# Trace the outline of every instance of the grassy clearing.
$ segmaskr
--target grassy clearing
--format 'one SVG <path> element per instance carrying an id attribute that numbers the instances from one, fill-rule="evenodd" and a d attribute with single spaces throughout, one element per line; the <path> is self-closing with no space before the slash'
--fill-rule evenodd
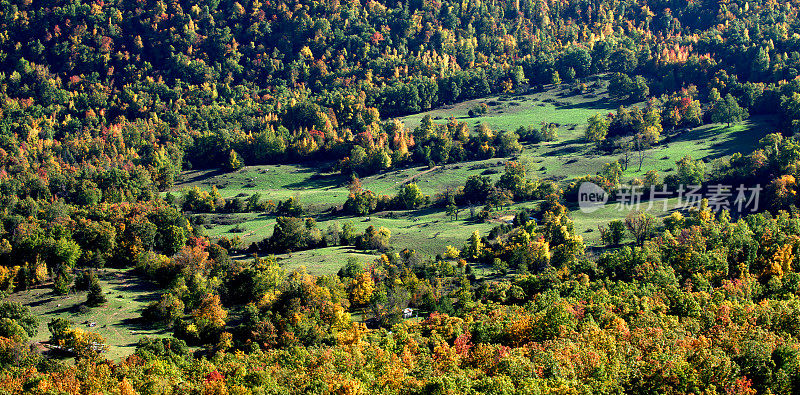
<path id="1" fill-rule="evenodd" d="M 90 332 L 94 332 L 102 336 L 110 346 L 107 358 L 117 360 L 132 353 L 138 340 L 143 336 L 168 336 L 162 329 L 153 327 L 140 321 L 141 311 L 148 303 L 161 295 L 161 291 L 154 286 L 142 281 L 129 270 L 101 269 L 97 275 L 108 300 L 104 305 L 81 312 L 80 306 L 86 301 L 86 292 L 78 292 L 67 295 L 56 295 L 52 293 L 49 284 L 32 289 L 12 294 L 4 300 L 19 302 L 30 308 L 39 321 L 38 334 L 31 340 L 37 342 L 49 340 L 50 334 L 46 326 L 53 318 L 64 318 L 72 321 L 78 327 Z M 88 325 L 92 322 L 96 324 L 93 328 Z"/>
<path id="2" fill-rule="evenodd" d="M 207 189 L 216 184 L 223 197 L 244 196 L 259 192 L 263 199 L 284 200 L 293 195 L 309 208 L 323 230 L 334 222 L 352 222 L 359 232 L 371 225 L 387 227 L 392 233 L 391 244 L 399 249 L 410 248 L 431 256 L 442 252 L 446 245 L 461 246 L 472 231 L 488 232 L 495 224 L 478 224 L 465 221 L 450 221 L 442 211 L 430 210 L 373 214 L 368 222 L 363 218 L 333 218 L 321 213 L 326 209 L 342 205 L 347 198 L 346 177 L 330 173 L 318 173 L 319 163 L 306 165 L 250 166 L 233 173 L 214 171 L 187 171 L 174 191 L 197 185 Z M 416 127 L 424 115 L 429 114 L 438 122 L 446 122 L 449 117 L 474 124 L 486 123 L 495 130 L 514 130 L 520 126 L 537 125 L 542 122 L 555 122 L 561 124 L 556 141 L 526 146 L 519 159 L 527 162 L 532 176 L 557 180 L 565 184 L 577 177 L 597 173 L 604 164 L 620 158 L 619 154 L 606 155 L 598 152 L 593 145 L 581 140 L 588 118 L 595 114 L 615 111 L 619 103 L 609 101 L 601 88 L 588 95 L 574 95 L 569 87 L 559 86 L 543 92 L 507 97 L 492 97 L 465 102 L 401 118 L 408 128 Z M 707 161 L 738 152 L 750 152 L 760 138 L 774 130 L 775 120 L 764 117 L 754 117 L 748 121 L 728 127 L 717 124 L 707 125 L 680 133 L 647 152 L 641 170 L 633 157 L 623 176 L 627 179 L 640 177 L 649 170 L 657 170 L 662 177 L 673 171 L 677 160 L 686 155 Z M 362 178 L 363 187 L 379 194 L 393 195 L 403 183 L 414 180 L 425 194 L 434 195 L 449 187 L 460 187 L 469 176 L 480 174 L 487 175 L 496 180 L 502 172 L 506 157 L 444 165 L 431 169 L 421 166 L 391 171 Z M 240 235 L 247 244 L 270 236 L 275 222 L 274 215 L 244 214 L 206 214 L 206 233 L 212 237 Z M 335 272 L 352 252 L 336 248 L 280 256 L 287 267 L 307 266 L 310 272 L 325 274 Z M 577 230 L 591 246 L 600 242 L 596 226 L 624 217 L 627 213 L 608 207 L 590 215 L 574 209 L 572 213 Z M 479 103 L 487 104 L 488 112 L 481 117 L 467 118 L 467 110 Z M 509 206 L 509 214 L 514 210 L 531 204 Z M 462 209 L 461 218 L 468 217 L 468 209 Z M 666 214 L 657 210 L 652 212 L 656 216 Z"/>
<path id="3" fill-rule="evenodd" d="M 384 227 L 391 231 L 391 244 L 398 249 L 412 249 L 423 255 L 432 256 L 443 253 L 447 244 L 460 248 L 471 233 L 476 230 L 484 234 L 497 224 L 469 221 L 469 209 L 462 209 L 458 220 L 450 220 L 443 211 L 431 209 L 415 211 L 402 211 L 377 213 L 365 218 L 351 217 L 325 219 L 321 217 L 318 221 L 318 227 L 323 230 L 337 222 L 340 227 L 346 223 L 351 223 L 357 232 L 361 232 L 369 226 Z M 337 247 L 279 255 L 278 258 L 283 266 L 291 269 L 305 265 L 311 274 L 334 274 L 346 261 L 348 256 L 364 257 L 368 260 L 376 257 L 347 247 Z M 238 234 L 248 243 L 258 241 L 271 236 L 275 222 L 274 217 L 247 221 L 254 214 L 232 214 L 241 217 L 245 221 L 239 226 L 247 230 L 242 233 L 230 233 L 230 229 L 237 225 L 218 226 L 209 228 L 207 232 L 212 238 L 222 236 L 231 237 Z M 250 258 L 244 255 L 240 258 Z"/>
<path id="4" fill-rule="evenodd" d="M 611 221 L 625 218 L 631 211 L 636 210 L 644 212 L 658 218 L 666 216 L 677 210 L 675 206 L 679 203 L 676 197 L 665 201 L 655 201 L 651 203 L 643 200 L 640 205 L 634 208 L 620 205 L 618 201 L 610 201 L 596 211 L 589 213 L 584 212 L 576 207 L 570 207 L 570 215 L 574 222 L 575 226 L 575 233 L 582 236 L 587 246 L 600 246 L 600 233 L 597 227 L 606 225 Z"/>
<path id="5" fill-rule="evenodd" d="M 297 197 L 304 201 L 320 205 L 330 205 L 335 204 L 347 197 L 347 190 L 343 187 L 345 180 L 343 176 L 336 174 L 319 174 L 316 169 L 303 165 L 270 165 L 268 166 L 249 166 L 234 172 L 227 173 L 216 170 L 198 170 L 188 171 L 183 174 L 180 183 L 170 191 L 179 193 L 183 189 L 197 186 L 207 190 L 216 185 L 222 197 L 248 196 L 254 193 L 260 193 L 264 199 L 285 200 L 292 196 Z"/>
<path id="6" fill-rule="evenodd" d="M 685 156 L 689 156 L 695 159 L 702 159 L 706 162 L 738 152 L 747 153 L 752 151 L 757 141 L 775 129 L 775 120 L 767 117 L 755 117 L 745 122 L 728 127 L 724 125 L 716 124 L 706 125 L 686 131 L 647 151 L 640 171 L 636 158 L 632 156 L 629 167 L 624 176 L 629 178 L 643 176 L 648 170 L 656 170 L 663 176 L 673 172 L 676 161 Z M 621 158 L 620 154 L 600 155 L 593 146 L 578 139 L 573 139 L 527 147 L 520 157 L 530 163 L 535 175 L 544 178 L 569 179 L 597 173 L 604 164 Z"/>
<path id="7" fill-rule="evenodd" d="M 512 101 L 501 101 L 496 97 L 462 103 L 449 109 L 438 109 L 404 118 L 410 128 L 426 113 L 440 118 L 467 109 L 476 102 L 499 102 L 485 116 L 473 119 L 479 122 L 487 121 L 494 129 L 515 129 L 520 126 L 535 125 L 543 119 L 562 123 L 557 141 L 526 146 L 519 158 L 528 162 L 532 174 L 541 178 L 568 179 L 596 173 L 603 164 L 618 159 L 620 154 L 604 155 L 581 139 L 588 117 L 596 113 L 613 111 L 618 104 L 610 102 L 602 95 L 590 99 L 584 96 L 562 97 L 566 90 L 553 89 L 546 92 L 522 96 L 525 100 L 507 112 L 502 112 Z M 246 196 L 259 192 L 264 199 L 281 200 L 294 196 L 313 211 L 322 210 L 343 204 L 347 197 L 346 177 L 333 173 L 318 173 L 315 164 L 249 166 L 232 173 L 209 170 L 185 172 L 182 176 L 182 180 L 171 192 L 177 192 L 188 187 L 199 186 L 207 190 L 216 185 L 223 197 Z M 684 156 L 708 160 L 739 152 L 748 152 L 760 138 L 774 129 L 775 120 L 765 117 L 756 117 L 745 122 L 728 127 L 716 124 L 704 126 L 686 131 L 647 151 L 640 171 L 634 158 L 624 176 L 639 177 L 649 170 L 658 170 L 663 176 L 672 171 L 677 160 Z M 363 187 L 379 194 L 393 195 L 404 182 L 415 180 L 425 194 L 434 194 L 447 188 L 461 186 L 467 177 L 477 174 L 496 174 L 502 171 L 503 157 L 486 160 L 447 165 L 431 170 L 426 165 L 396 170 L 362 178 Z M 558 105 L 548 102 L 540 100 L 554 100 Z M 446 122 L 445 118 L 436 122 Z"/>
<path id="8" fill-rule="evenodd" d="M 605 89 L 601 88 L 588 94 L 575 94 L 569 85 L 559 85 L 542 92 L 508 96 L 494 96 L 462 102 L 401 118 L 407 127 L 414 128 L 419 125 L 424 115 L 429 115 L 438 123 L 446 123 L 451 117 L 459 121 L 474 125 L 485 123 L 495 130 L 516 130 L 519 126 L 538 125 L 543 122 L 560 124 L 565 126 L 563 133 L 565 137 L 570 138 L 585 128 L 587 119 L 598 112 L 608 112 L 616 109 L 618 104 L 610 102 L 605 94 Z M 468 117 L 468 112 L 471 108 L 481 104 L 487 104 L 488 111 L 480 117 Z M 573 130 L 568 129 L 575 126 Z"/>
<path id="9" fill-rule="evenodd" d="M 451 116 L 459 120 L 473 124 L 486 123 L 496 130 L 514 130 L 521 126 L 538 125 L 542 122 L 556 122 L 562 125 L 559 141 L 576 140 L 585 128 L 588 118 L 598 112 L 607 112 L 615 109 L 617 104 L 609 102 L 604 95 L 570 95 L 570 88 L 562 86 L 539 93 L 515 96 L 511 98 L 492 97 L 464 102 L 453 106 L 401 118 L 408 128 L 415 128 L 426 113 L 436 118 L 436 122 L 444 123 Z M 171 191 L 175 193 L 189 187 L 198 186 L 207 190 L 216 185 L 222 197 L 247 196 L 259 192 L 265 199 L 284 200 L 292 196 L 299 198 L 305 204 L 323 208 L 342 204 L 347 196 L 346 177 L 333 173 L 318 173 L 319 167 L 328 167 L 329 163 L 315 163 L 306 164 L 249 166 L 229 174 L 218 170 L 193 170 L 184 172 L 179 182 Z M 504 161 L 500 158 L 445 166 L 415 179 L 425 193 L 433 194 L 448 186 L 463 185 L 464 178 L 487 170 L 479 167 Z M 427 166 L 417 166 L 362 178 L 363 187 L 380 194 L 394 194 L 398 186 L 428 170 Z M 466 111 L 477 103 L 489 103 L 489 110 L 483 117 L 467 118 Z M 551 150 L 542 150 L 541 156 L 549 154 Z"/>
<path id="10" fill-rule="evenodd" d="M 344 266 L 349 258 L 354 258 L 361 262 L 366 264 L 376 259 L 378 255 L 367 252 L 355 250 L 350 247 L 339 246 L 298 252 L 287 254 L 278 257 L 279 264 L 288 271 L 296 270 L 305 267 L 307 271 L 311 274 L 319 276 L 336 274 L 340 268 Z"/>
<path id="11" fill-rule="evenodd" d="M 270 165 L 256 166 L 248 166 L 235 172 L 225 173 L 213 170 L 194 170 L 183 173 L 180 182 L 168 192 L 179 195 L 183 190 L 197 186 L 205 190 L 210 190 L 213 185 L 217 187 L 221 196 L 225 198 L 249 196 L 258 192 L 263 199 L 271 199 L 276 202 L 293 196 L 312 211 L 320 211 L 343 204 L 349 193 L 347 186 L 348 179 L 338 174 L 328 173 L 317 173 L 315 169 L 302 164 L 274 166 Z M 371 190 L 378 194 L 394 195 L 402 184 L 411 181 L 416 182 L 425 194 L 434 194 L 449 186 L 462 186 L 464 181 L 468 176 L 485 172 L 487 168 L 495 168 L 500 172 L 506 159 L 496 158 L 485 160 L 440 166 L 432 170 L 425 166 L 418 166 L 395 170 L 361 178 L 363 188 Z"/>
<path id="12" fill-rule="evenodd" d="M 427 257 L 442 253 L 448 244 L 460 249 L 475 229 L 485 234 L 524 208 L 535 208 L 535 201 L 515 204 L 493 212 L 494 220 L 483 223 L 469 221 L 469 208 L 462 208 L 457 221 L 452 220 L 440 209 L 375 213 L 367 218 L 333 217 L 325 212 L 329 208 L 341 206 L 347 198 L 346 177 L 333 173 L 319 173 L 327 164 L 311 164 L 249 166 L 231 173 L 214 170 L 186 171 L 172 193 L 196 186 L 206 189 L 216 186 L 223 197 L 246 196 L 259 193 L 263 199 L 282 200 L 296 196 L 318 222 L 318 227 L 324 231 L 329 225 L 351 223 L 359 233 L 369 226 L 386 227 L 392 232 L 391 245 L 398 250 L 410 248 Z M 581 139 L 588 118 L 596 113 L 614 111 L 619 104 L 610 102 L 603 96 L 569 95 L 568 89 L 554 88 L 549 91 L 507 98 L 494 97 L 471 101 L 403 118 L 408 127 L 414 128 L 426 113 L 441 123 L 452 117 L 473 124 L 487 123 L 494 129 L 514 130 L 520 126 L 537 125 L 541 122 L 555 122 L 561 124 L 558 141 L 526 146 L 519 159 L 527 161 L 532 176 L 553 179 L 566 183 L 573 178 L 597 173 L 603 164 L 618 159 L 619 155 L 601 155 L 594 147 Z M 168 334 L 139 322 L 142 308 L 161 293 L 156 288 L 139 282 L 129 271 L 108 269 L 101 273 L 100 280 L 109 300 L 106 305 L 83 312 L 80 308 L 86 298 L 85 292 L 62 296 L 53 295 L 48 288 L 42 287 L 14 294 L 6 298 L 28 305 L 40 319 L 39 332 L 34 341 L 45 341 L 49 336 L 46 325 L 52 318 L 68 318 L 83 328 L 101 334 L 111 346 L 108 357 L 114 359 L 130 354 L 141 336 L 163 336 Z M 763 117 L 757 117 L 730 127 L 722 125 L 707 125 L 683 132 L 649 151 L 640 169 L 634 160 L 624 175 L 627 179 L 642 176 L 647 170 L 657 170 L 663 176 L 672 172 L 676 161 L 686 155 L 707 161 L 738 152 L 750 152 L 760 138 L 774 129 L 775 120 Z M 414 180 L 425 194 L 434 195 L 449 187 L 461 187 L 469 176 L 480 174 L 487 175 L 496 181 L 509 157 L 436 166 L 419 166 L 391 171 L 362 178 L 363 187 L 379 194 L 394 195 L 402 184 Z M 203 214 L 205 231 L 211 238 L 240 236 L 248 244 L 271 236 L 276 216 L 258 213 Z M 280 264 L 289 271 L 304 267 L 313 275 L 334 275 L 352 256 L 365 263 L 377 258 L 377 253 L 354 250 L 350 247 L 331 247 L 277 256 Z M 576 207 L 570 207 L 576 233 L 582 236 L 588 246 L 600 246 L 598 226 L 626 216 L 629 211 L 619 211 L 617 204 L 609 204 L 594 213 L 583 213 Z M 478 103 L 486 103 L 489 110 L 484 116 L 473 118 L 466 117 L 467 110 Z M 666 210 L 658 203 L 647 211 L 660 218 L 674 210 L 674 199 Z M 479 276 L 492 274 L 490 269 L 479 265 L 475 267 Z M 640 209 L 649 209 L 646 201 Z"/>

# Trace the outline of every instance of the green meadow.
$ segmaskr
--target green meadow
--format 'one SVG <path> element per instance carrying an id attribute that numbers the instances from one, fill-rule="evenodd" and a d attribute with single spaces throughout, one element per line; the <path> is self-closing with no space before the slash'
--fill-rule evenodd
<path id="1" fill-rule="evenodd" d="M 396 249 L 408 248 L 430 256 L 442 253 L 448 244 L 460 248 L 474 230 L 485 233 L 520 209 L 534 207 L 534 202 L 511 205 L 493 213 L 493 221 L 477 223 L 469 219 L 469 208 L 462 206 L 458 222 L 452 220 L 440 209 L 384 212 L 361 218 L 332 216 L 328 210 L 342 205 L 347 198 L 347 177 L 336 173 L 320 173 L 320 163 L 311 164 L 248 166 L 229 174 L 215 170 L 187 171 L 171 193 L 180 194 L 182 190 L 196 186 L 206 190 L 216 185 L 222 197 L 246 197 L 256 193 L 275 202 L 293 197 L 297 198 L 323 230 L 336 222 L 340 226 L 349 221 L 359 232 L 371 225 L 385 227 L 392 232 L 391 245 Z M 438 122 L 447 122 L 451 118 L 474 125 L 487 124 L 494 130 L 515 130 L 521 126 L 539 126 L 543 122 L 560 124 L 556 141 L 524 145 L 524 151 L 516 159 L 527 163 L 529 176 L 554 180 L 566 185 L 574 178 L 597 173 L 603 164 L 619 159 L 621 154 L 604 154 L 582 139 L 588 118 L 597 113 L 613 112 L 621 104 L 607 99 L 601 79 L 590 84 L 590 93 L 580 94 L 565 86 L 554 87 L 542 92 L 519 95 L 489 97 L 465 102 L 401 118 L 407 128 L 415 128 L 426 114 Z M 675 162 L 685 156 L 709 161 L 738 152 L 750 152 L 759 139 L 775 129 L 775 120 L 764 117 L 755 117 L 731 126 L 712 124 L 678 132 L 663 131 L 664 142 L 646 151 L 641 167 L 633 156 L 623 176 L 627 179 L 643 176 L 648 170 L 657 170 L 662 177 L 674 171 Z M 415 182 L 425 194 L 434 195 L 447 189 L 461 187 L 469 176 L 481 174 L 497 179 L 502 173 L 505 162 L 513 158 L 495 158 L 433 167 L 419 166 L 394 170 L 360 178 L 364 189 L 391 196 L 405 183 Z M 274 215 L 251 213 L 202 214 L 206 234 L 212 238 L 240 236 L 246 245 L 270 237 L 275 221 Z M 305 267 L 314 274 L 334 274 L 351 255 L 367 261 L 375 256 L 343 247 L 336 247 L 284 255 L 277 257 L 286 268 Z M 599 245 L 598 227 L 628 214 L 611 205 L 589 215 L 572 207 L 576 230 L 591 245 Z M 488 111 L 478 117 L 469 117 L 468 110 L 484 103 Z M 662 217 L 672 211 L 657 207 L 649 211 Z"/>
<path id="2" fill-rule="evenodd" d="M 150 285 L 131 272 L 134 269 L 99 269 L 98 278 L 108 302 L 92 309 L 83 305 L 86 300 L 86 292 L 76 292 L 66 295 L 54 295 L 50 284 L 45 284 L 35 288 L 12 294 L 6 300 L 19 302 L 29 307 L 38 320 L 38 332 L 32 340 L 36 342 L 46 341 L 50 336 L 47 326 L 51 319 L 62 318 L 72 321 L 76 326 L 86 331 L 100 334 L 110 346 L 107 355 L 110 359 L 117 360 L 132 353 L 139 339 L 143 336 L 166 336 L 170 334 L 162 328 L 153 327 L 141 321 L 141 311 L 149 302 L 159 299 L 161 292 L 155 285 Z"/>

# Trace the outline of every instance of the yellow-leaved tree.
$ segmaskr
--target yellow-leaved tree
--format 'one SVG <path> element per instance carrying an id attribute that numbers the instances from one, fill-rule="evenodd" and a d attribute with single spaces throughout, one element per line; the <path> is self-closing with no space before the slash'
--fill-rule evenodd
<path id="1" fill-rule="evenodd" d="M 351 302 L 356 305 L 365 305 L 371 301 L 375 287 L 374 281 L 369 273 L 365 272 L 360 272 L 356 277 L 351 280 L 349 288 L 349 298 Z"/>
<path id="2" fill-rule="evenodd" d="M 199 337 L 207 339 L 216 336 L 225 326 L 228 314 L 221 304 L 219 295 L 211 294 L 207 294 L 202 300 L 199 305 L 192 313 Z"/>

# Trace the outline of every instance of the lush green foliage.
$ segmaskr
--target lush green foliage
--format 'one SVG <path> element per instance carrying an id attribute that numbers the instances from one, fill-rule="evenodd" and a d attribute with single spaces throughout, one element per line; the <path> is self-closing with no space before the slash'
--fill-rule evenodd
<path id="1" fill-rule="evenodd" d="M 11 393 L 554 393 L 797 393 L 800 389 L 798 323 L 800 288 L 799 144 L 792 134 L 800 130 L 800 49 L 796 4 L 789 2 L 669 2 L 597 1 L 401 2 L 171 1 L 2 1 L 0 8 L 0 292 L 34 291 L 46 284 L 60 298 L 82 296 L 74 309 L 85 312 L 119 305 L 95 270 L 108 266 L 129 269 L 164 292 L 142 303 L 141 319 L 160 329 L 162 337 L 139 340 L 136 352 L 117 363 L 105 361 L 106 341 L 97 333 L 63 317 L 40 323 L 30 308 L 10 301 L 0 305 L 0 391 Z M 614 196 L 626 184 L 644 187 L 768 183 L 762 212 L 744 216 L 712 212 L 706 204 L 659 219 L 638 211 L 599 227 L 603 247 L 589 250 L 569 211 L 582 181 L 592 181 Z M 551 83 L 587 97 L 603 91 L 586 130 L 549 120 L 494 127 L 483 121 L 499 112 L 490 104 L 473 101 L 460 120 L 423 116 L 413 128 L 391 118 L 492 95 L 504 98 L 543 91 Z M 336 203 L 321 208 L 299 195 L 224 194 L 214 185 L 161 196 L 186 169 L 213 169 L 238 175 L 244 166 L 304 162 L 333 177 L 309 182 L 311 189 L 348 188 Z M 665 158 L 676 166 L 665 177 L 643 165 L 649 152 L 679 142 L 686 130 L 709 122 L 733 125 L 750 116 L 777 117 L 780 129 L 760 140 L 755 151 L 706 161 L 684 154 Z M 473 230 L 434 258 L 395 242 L 406 235 L 365 218 L 332 223 L 343 216 L 439 215 L 450 224 L 468 206 L 468 222 L 497 224 L 489 233 Z M 581 136 L 605 159 L 583 177 L 562 181 L 519 156 L 536 149 L 572 150 L 563 136 Z M 313 276 L 303 268 L 288 271 L 275 256 L 335 247 L 373 254 L 350 260 L 336 275 Z M 201 220 L 210 214 L 247 214 L 269 222 L 273 233 L 257 238 L 207 238 Z M 424 184 L 437 169 L 492 158 L 507 158 L 473 173 L 432 192 Z M 391 192 L 363 186 L 360 178 L 415 165 L 428 169 L 395 183 Z M 44 324 L 51 332 L 45 357 L 27 345 Z M 525 201 L 535 208 L 504 217 L 497 211 Z"/>

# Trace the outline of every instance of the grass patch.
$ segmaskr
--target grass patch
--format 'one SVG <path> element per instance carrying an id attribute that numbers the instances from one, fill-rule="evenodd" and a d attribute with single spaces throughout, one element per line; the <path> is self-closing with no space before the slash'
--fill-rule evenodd
<path id="1" fill-rule="evenodd" d="M 369 252 L 360 251 L 344 246 L 338 246 L 298 252 L 282 255 L 278 257 L 278 263 L 288 271 L 297 270 L 304 266 L 310 274 L 319 276 L 330 275 L 335 275 L 340 268 L 344 266 L 349 258 L 355 258 L 366 265 L 375 259 L 380 255 Z"/>
<path id="2" fill-rule="evenodd" d="M 50 334 L 46 326 L 53 318 L 64 318 L 74 322 L 75 326 L 102 336 L 110 347 L 106 357 L 113 360 L 118 360 L 133 353 L 137 342 L 142 336 L 166 336 L 170 334 L 159 328 L 155 327 L 140 321 L 141 311 L 149 302 L 159 298 L 162 291 L 133 274 L 131 269 L 100 269 L 98 273 L 98 278 L 108 300 L 106 304 L 82 311 L 81 307 L 86 300 L 86 292 L 78 292 L 66 295 L 56 295 L 52 293 L 49 284 L 10 295 L 5 300 L 19 302 L 28 307 L 38 319 L 38 334 L 31 340 L 37 342 L 49 340 Z M 96 323 L 91 328 L 88 323 Z"/>

